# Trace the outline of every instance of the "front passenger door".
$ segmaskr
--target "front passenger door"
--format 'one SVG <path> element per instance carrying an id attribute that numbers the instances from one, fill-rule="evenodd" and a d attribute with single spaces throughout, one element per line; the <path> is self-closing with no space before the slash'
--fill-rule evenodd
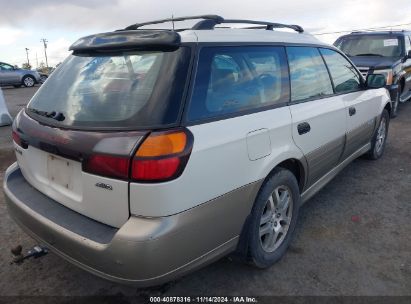
<path id="1" fill-rule="evenodd" d="M 345 159 L 370 142 L 379 114 L 379 98 L 369 90 L 363 90 L 361 82 L 361 76 L 350 62 L 343 56 L 334 50 L 321 48 L 320 51 L 326 63 L 332 78 L 336 95 L 344 102 L 346 109 L 347 130 L 346 141 L 343 157 Z"/>
<path id="2" fill-rule="evenodd" d="M 411 36 L 404 36 L 405 42 L 405 47 L 406 45 L 405 52 L 406 50 L 405 59 L 403 65 L 403 69 L 405 73 L 404 77 L 405 81 L 404 82 L 404 86 L 402 92 L 401 101 L 406 101 L 409 97 L 410 99 L 411 89 L 411 58 L 408 58 L 408 52 L 411 51 Z"/>
<path id="3" fill-rule="evenodd" d="M 294 141 L 305 155 L 308 167 L 308 177 L 307 186 L 311 186 L 339 163 L 343 151 L 345 140 L 346 126 L 345 105 L 342 99 L 338 96 L 334 96 L 333 87 L 326 67 L 318 49 L 311 47 L 287 47 L 287 53 L 290 67 L 291 89 L 291 102 L 290 107 L 292 118 L 292 133 Z"/>

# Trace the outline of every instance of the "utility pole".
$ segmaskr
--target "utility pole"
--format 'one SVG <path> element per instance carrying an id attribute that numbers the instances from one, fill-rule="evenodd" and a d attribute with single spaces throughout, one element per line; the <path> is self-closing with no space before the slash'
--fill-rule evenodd
<path id="1" fill-rule="evenodd" d="M 39 41 L 42 42 L 43 42 L 44 48 L 45 58 L 46 62 L 47 72 L 49 69 L 47 55 L 46 48 L 47 50 L 47 42 L 49 41 L 44 38 L 43 38 Z"/>
<path id="2" fill-rule="evenodd" d="M 27 59 L 27 65 L 30 66 L 29 58 L 28 53 L 29 49 L 27 48 L 25 48 Z"/>

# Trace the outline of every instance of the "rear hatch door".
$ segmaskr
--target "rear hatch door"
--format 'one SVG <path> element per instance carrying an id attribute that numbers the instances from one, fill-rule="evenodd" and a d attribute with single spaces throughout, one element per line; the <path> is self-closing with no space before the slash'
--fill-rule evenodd
<path id="1" fill-rule="evenodd" d="M 132 50 L 132 46 L 126 44 L 127 49 L 112 49 L 99 52 L 94 48 L 90 52 L 87 48 L 78 50 L 53 72 L 32 99 L 25 110 L 20 113 L 14 124 L 13 129 L 23 141 L 22 146 L 16 145 L 17 159 L 24 176 L 32 186 L 67 207 L 91 218 L 115 227 L 121 227 L 129 217 L 129 184 L 130 160 L 139 142 L 152 130 L 174 127 L 179 125 L 183 99 L 190 61 L 190 47 L 175 47 L 166 49 Z"/>

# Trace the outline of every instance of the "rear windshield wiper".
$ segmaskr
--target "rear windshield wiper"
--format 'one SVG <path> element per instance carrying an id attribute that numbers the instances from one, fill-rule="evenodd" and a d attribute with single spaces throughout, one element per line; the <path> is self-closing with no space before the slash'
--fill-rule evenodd
<path id="1" fill-rule="evenodd" d="M 352 56 L 371 56 L 384 57 L 384 56 L 380 54 L 370 53 L 365 53 L 361 54 L 357 54 Z"/>
<path id="2" fill-rule="evenodd" d="M 53 119 L 59 121 L 64 121 L 65 119 L 65 117 L 63 113 L 54 111 L 49 112 L 45 111 L 43 111 L 31 108 L 28 108 L 28 112 L 29 111 L 38 115 Z"/>

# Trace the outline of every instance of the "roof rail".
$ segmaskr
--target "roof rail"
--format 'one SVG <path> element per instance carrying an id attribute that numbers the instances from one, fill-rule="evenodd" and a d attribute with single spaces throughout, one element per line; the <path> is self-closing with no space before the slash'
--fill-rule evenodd
<path id="1" fill-rule="evenodd" d="M 262 27 L 253 27 L 256 28 L 264 28 L 267 30 L 272 30 L 278 28 L 288 28 L 300 33 L 304 32 L 304 30 L 301 26 L 297 25 L 291 25 L 261 21 L 248 20 L 236 19 L 224 19 L 223 17 L 216 15 L 200 15 L 196 16 L 190 16 L 174 18 L 161 19 L 148 22 L 134 24 L 127 27 L 123 30 L 135 30 L 143 26 L 163 23 L 168 22 L 184 21 L 187 20 L 203 19 L 195 24 L 191 29 L 196 30 L 209 30 L 214 29 L 216 25 L 221 24 L 248 24 L 259 25 Z"/>
<path id="2" fill-rule="evenodd" d="M 162 23 L 171 22 L 200 19 L 211 20 L 216 21 L 214 22 L 220 23 L 224 18 L 220 16 L 216 15 L 199 15 L 195 16 L 189 16 L 173 18 L 169 18 L 157 20 L 141 23 L 137 23 L 129 26 L 124 29 L 127 30 L 135 30 L 143 26 Z"/>
<path id="3" fill-rule="evenodd" d="M 222 19 L 224 20 L 220 23 L 240 24 L 248 24 L 261 25 L 265 26 L 266 31 L 267 30 L 272 30 L 278 28 L 288 28 L 300 33 L 304 32 L 304 30 L 301 26 L 297 25 L 292 25 L 277 23 L 262 21 L 249 20 L 235 19 Z"/>

